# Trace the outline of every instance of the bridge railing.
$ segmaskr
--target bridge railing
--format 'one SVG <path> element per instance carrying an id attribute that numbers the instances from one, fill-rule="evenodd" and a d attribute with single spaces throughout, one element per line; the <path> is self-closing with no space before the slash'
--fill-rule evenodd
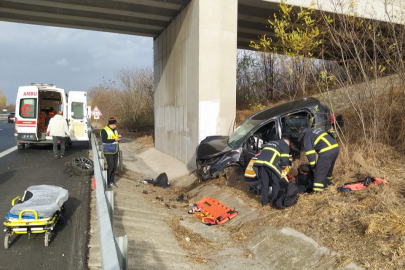
<path id="1" fill-rule="evenodd" d="M 113 191 L 106 191 L 107 181 L 107 172 L 104 168 L 104 157 L 101 146 L 100 146 L 94 133 L 91 133 L 91 142 L 93 155 L 94 171 L 96 191 L 97 222 L 98 226 L 101 261 L 102 269 L 107 270 L 128 269 L 127 250 L 127 245 L 128 241 L 127 236 L 114 237 L 113 233 L 114 221 L 114 195 Z"/>

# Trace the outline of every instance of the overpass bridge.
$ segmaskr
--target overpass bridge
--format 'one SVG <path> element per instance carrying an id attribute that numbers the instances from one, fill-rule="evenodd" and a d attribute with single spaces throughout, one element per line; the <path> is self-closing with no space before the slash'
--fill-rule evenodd
<path id="1" fill-rule="evenodd" d="M 272 35 L 267 19 L 279 10 L 280 0 L 34 0 L 0 0 L 0 20 L 13 22 L 83 29 L 153 37 L 154 41 L 155 125 L 155 145 L 157 149 L 169 154 L 191 166 L 195 167 L 195 149 L 199 142 L 209 135 L 227 135 L 233 130 L 236 110 L 236 68 L 237 48 L 248 49 L 251 40 L 257 40 L 259 36 L 265 33 Z M 385 0 L 358 0 L 357 11 L 361 16 L 386 21 L 386 13 L 403 6 L 401 0 L 391 0 L 386 11 Z M 316 8 L 329 12 L 336 12 L 334 4 L 341 1 L 319 0 Z M 308 7 L 312 0 L 288 0 L 289 5 Z M 345 13 L 344 6 L 339 11 Z"/>

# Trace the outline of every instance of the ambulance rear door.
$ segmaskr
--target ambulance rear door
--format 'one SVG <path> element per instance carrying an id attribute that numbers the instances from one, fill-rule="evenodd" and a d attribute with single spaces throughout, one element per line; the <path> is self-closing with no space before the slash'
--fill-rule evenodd
<path id="1" fill-rule="evenodd" d="M 37 126 L 38 104 L 38 88 L 35 86 L 23 86 L 18 89 L 16 104 L 15 126 L 16 134 L 16 138 L 19 143 L 25 143 L 34 142 L 38 140 L 37 133 Z"/>
<path id="2" fill-rule="evenodd" d="M 68 97 L 68 114 L 69 131 L 72 136 L 71 139 L 73 141 L 89 141 L 88 132 L 88 128 L 87 121 L 88 123 L 87 114 L 87 93 L 83 91 L 70 91 Z"/>

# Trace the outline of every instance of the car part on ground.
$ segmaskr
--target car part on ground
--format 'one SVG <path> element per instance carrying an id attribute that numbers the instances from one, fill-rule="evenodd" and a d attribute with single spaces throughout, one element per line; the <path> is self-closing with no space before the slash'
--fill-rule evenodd
<path id="1" fill-rule="evenodd" d="M 93 174 L 94 168 L 94 166 L 93 161 L 85 157 L 76 157 L 71 160 L 70 165 L 71 168 L 73 173 L 76 175 L 81 176 L 87 176 Z"/>

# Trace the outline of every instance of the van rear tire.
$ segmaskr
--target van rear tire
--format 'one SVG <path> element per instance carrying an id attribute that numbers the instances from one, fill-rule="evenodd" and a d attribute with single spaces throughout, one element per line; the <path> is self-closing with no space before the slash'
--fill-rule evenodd
<path id="1" fill-rule="evenodd" d="M 23 143 L 20 144 L 19 142 L 17 145 L 17 149 L 19 150 L 23 150 L 25 148 L 25 144 Z"/>

